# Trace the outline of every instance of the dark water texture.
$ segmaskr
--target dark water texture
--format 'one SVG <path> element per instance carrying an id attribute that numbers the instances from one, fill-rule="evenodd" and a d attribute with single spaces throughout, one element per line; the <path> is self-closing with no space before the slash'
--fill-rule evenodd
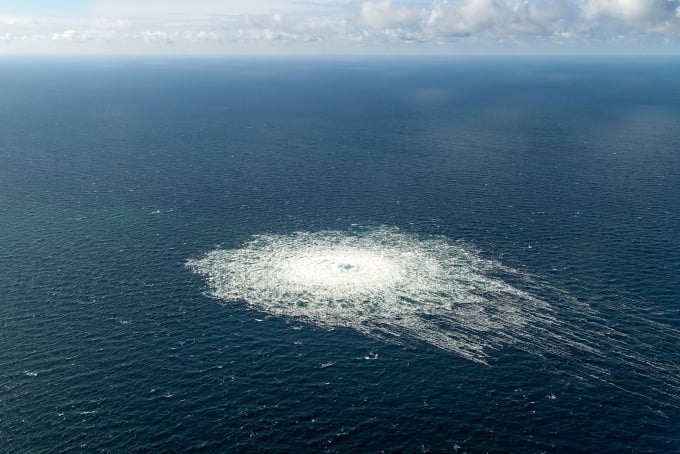
<path id="1" fill-rule="evenodd" d="M 420 235 L 438 234 L 474 245 L 482 255 L 536 277 L 596 311 L 606 325 L 624 333 L 631 355 L 671 367 L 680 365 L 680 290 L 680 61 L 672 59 L 555 59 L 345 60 L 228 60 L 0 60 L 0 450 L 4 452 L 273 451 L 365 451 L 680 452 L 679 376 L 634 369 L 613 357 L 606 365 L 612 380 L 575 379 L 577 364 L 508 347 L 495 352 L 489 366 L 476 364 L 417 340 L 394 346 L 347 329 L 325 330 L 298 321 L 265 316 L 240 303 L 222 305 L 206 296 L 203 279 L 186 268 L 184 262 L 217 247 L 237 247 L 254 234 L 349 228 L 352 224 L 393 226 Z"/>

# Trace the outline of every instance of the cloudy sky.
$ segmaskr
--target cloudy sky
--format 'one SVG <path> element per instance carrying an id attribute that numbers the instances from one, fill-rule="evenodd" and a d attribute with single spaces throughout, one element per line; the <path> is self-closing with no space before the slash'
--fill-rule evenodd
<path id="1" fill-rule="evenodd" d="M 680 54 L 680 0 L 303 0 L 191 0 L 0 0 L 0 54 L 287 54 L 291 53 L 330 54 L 392 53 L 396 54 L 563 53 L 649 53 Z"/>

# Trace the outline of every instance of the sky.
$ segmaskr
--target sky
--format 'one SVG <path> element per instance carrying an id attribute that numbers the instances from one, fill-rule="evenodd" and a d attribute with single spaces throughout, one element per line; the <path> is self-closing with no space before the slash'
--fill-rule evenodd
<path id="1" fill-rule="evenodd" d="M 192 0 L 0 0 L 0 55 L 83 55 L 155 54 L 166 55 L 259 54 L 614 54 L 680 54 L 680 0 L 302 0 Z"/>

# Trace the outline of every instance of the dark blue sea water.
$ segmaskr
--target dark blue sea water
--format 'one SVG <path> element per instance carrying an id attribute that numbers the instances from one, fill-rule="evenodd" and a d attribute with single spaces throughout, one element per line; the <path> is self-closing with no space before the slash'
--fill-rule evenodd
<path id="1" fill-rule="evenodd" d="M 344 59 L 163 59 L 0 60 L 0 452 L 303 452 L 680 452 L 680 62 L 676 59 Z M 185 265 L 215 249 L 239 249 L 254 235 L 291 235 L 297 232 L 351 232 L 357 225 L 367 229 L 396 228 L 413 239 L 443 238 L 513 270 L 498 278 L 551 304 L 555 323 L 543 331 L 527 323 L 525 344 L 503 343 L 488 351 L 487 365 L 475 362 L 418 338 L 380 339 L 350 328 L 327 328 L 298 317 L 273 316 L 244 302 L 212 299 L 206 280 Z M 591 348 L 560 349 L 582 337 Z"/>

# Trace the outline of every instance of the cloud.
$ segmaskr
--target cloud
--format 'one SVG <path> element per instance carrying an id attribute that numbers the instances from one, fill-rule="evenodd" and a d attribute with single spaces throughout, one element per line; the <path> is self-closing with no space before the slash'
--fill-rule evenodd
<path id="1" fill-rule="evenodd" d="M 145 42 L 150 43 L 157 43 L 174 44 L 177 40 L 171 35 L 173 34 L 163 31 L 148 31 L 141 32 L 138 36 Z"/>
<path id="2" fill-rule="evenodd" d="M 71 29 L 58 33 L 56 33 L 52 34 L 52 40 L 55 41 L 72 41 L 77 37 L 78 33 L 76 30 Z"/>
<path id="3" fill-rule="evenodd" d="M 98 18 L 90 21 L 90 27 L 95 29 L 104 30 L 124 30 L 131 29 L 133 25 L 132 21 L 128 19 L 114 19 Z"/>
<path id="4" fill-rule="evenodd" d="M 411 4 L 395 3 L 389 0 L 381 0 L 379 1 L 368 1 L 362 2 L 359 6 L 359 19 L 360 23 L 370 28 L 377 29 L 391 29 L 403 27 L 412 27 L 422 20 L 426 11 L 424 7 Z"/>
<path id="5" fill-rule="evenodd" d="M 503 22 L 507 20 L 509 13 L 507 9 L 509 5 L 493 0 L 461 0 L 457 1 L 446 1 L 433 4 L 427 23 L 430 28 L 440 34 L 447 36 L 465 36 L 482 31 L 489 28 L 496 28 L 501 27 Z"/>
<path id="6" fill-rule="evenodd" d="M 680 3 L 675 0 L 587 0 L 583 8 L 585 16 L 592 19 L 606 18 L 640 24 L 650 24 L 673 19 Z"/>
<path id="7" fill-rule="evenodd" d="M 560 49 L 566 47 L 577 52 L 583 47 L 605 49 L 627 49 L 630 43 L 644 44 L 650 49 L 666 49 L 680 53 L 680 0 L 340 0 L 253 0 L 249 2 L 221 0 L 195 0 L 191 2 L 176 0 L 94 0 L 87 9 L 69 12 L 72 16 L 27 15 L 5 14 L 0 10 L 0 52 L 41 51 L 41 45 L 49 44 L 51 51 L 70 52 L 76 42 L 93 52 L 156 52 L 166 47 L 188 53 L 213 52 L 217 53 L 275 51 L 282 49 L 298 52 L 394 52 L 409 51 L 446 52 L 453 48 L 467 50 Z M 16 46 L 17 42 L 31 43 L 23 46 Z"/>
<path id="8" fill-rule="evenodd" d="M 676 0 L 587 0 L 583 7 L 583 17 L 590 27 L 589 31 L 593 37 L 603 40 L 609 39 L 613 36 L 623 40 L 629 37 L 636 40 L 657 37 L 662 38 L 667 44 L 673 38 L 678 39 L 680 32 L 680 1 Z"/>

